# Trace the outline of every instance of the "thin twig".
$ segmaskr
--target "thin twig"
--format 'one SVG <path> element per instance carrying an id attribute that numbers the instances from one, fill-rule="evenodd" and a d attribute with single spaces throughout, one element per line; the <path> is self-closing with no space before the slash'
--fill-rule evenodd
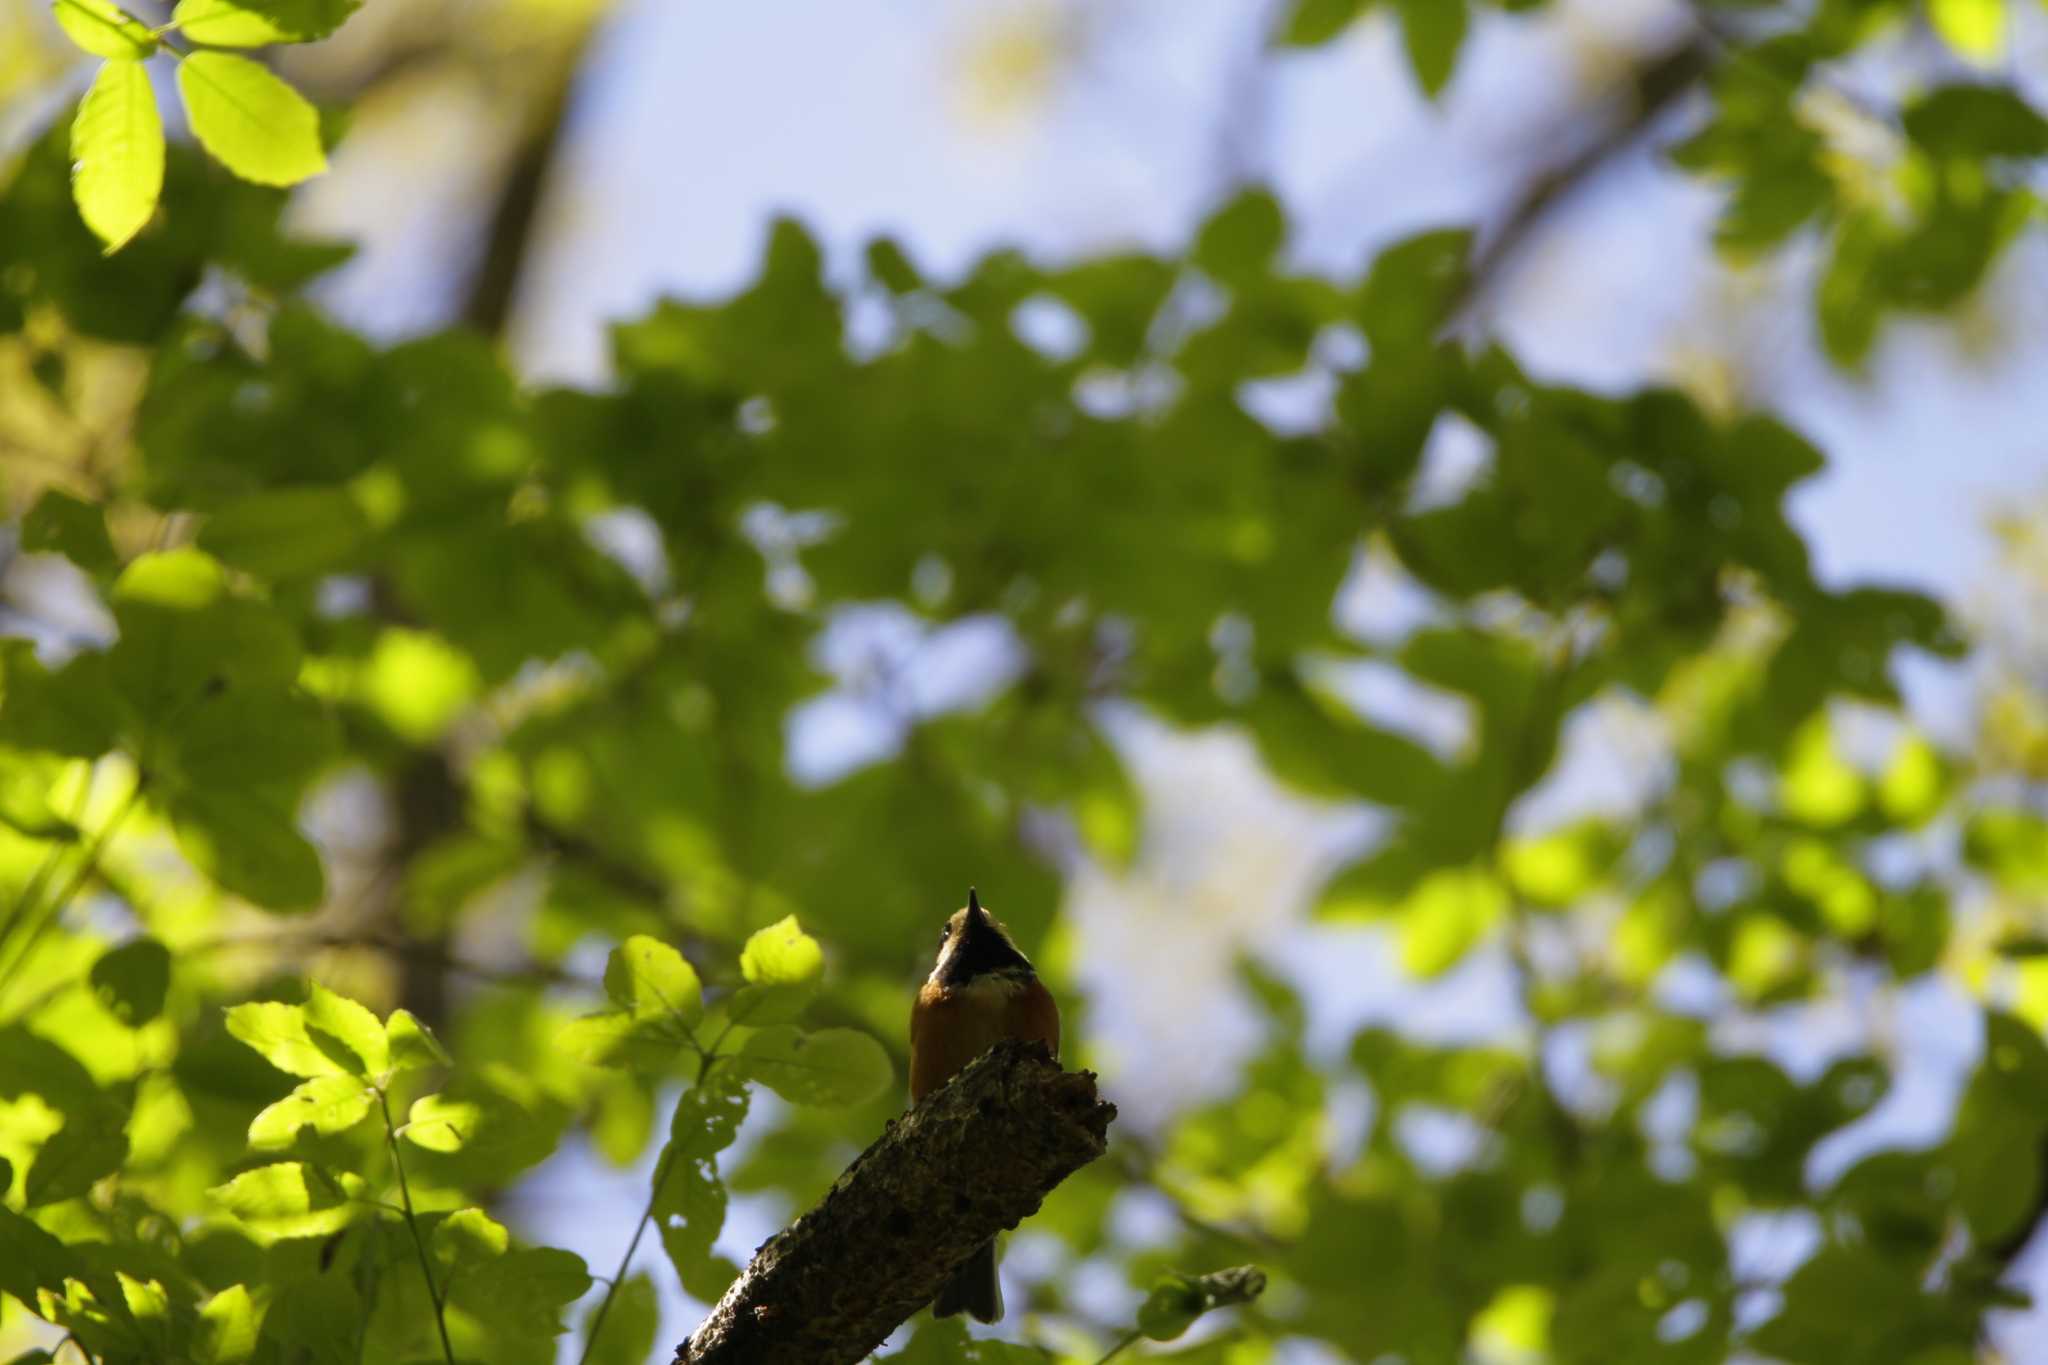
<path id="1" fill-rule="evenodd" d="M 1133 1329 L 1120 1338 L 1107 1352 L 1096 1361 L 1094 1365 L 1105 1365 L 1137 1342 L 1142 1339 L 1142 1332 Z"/>
<path id="2" fill-rule="evenodd" d="M 673 1134 L 670 1143 L 664 1150 L 652 1178 L 649 1198 L 616 1272 L 607 1284 L 606 1291 L 592 1317 L 578 1365 L 585 1365 L 600 1335 L 602 1325 L 615 1296 L 626 1277 L 638 1247 L 652 1219 L 666 1181 L 673 1172 Z M 688 1038 L 701 1059 L 698 1074 L 687 1093 L 695 1094 L 703 1087 L 720 1056 L 719 1049 L 735 1025 L 729 1019 L 709 1047 L 697 1045 L 693 1031 Z"/>
<path id="3" fill-rule="evenodd" d="M 387 1139 L 401 1193 L 404 1217 L 417 1253 L 422 1273 L 434 1310 L 435 1321 L 447 1365 L 455 1365 L 455 1359 L 446 1325 L 442 1293 L 436 1286 L 424 1240 L 419 1228 L 397 1139 L 396 1128 L 385 1092 L 380 1087 L 377 1091 L 381 1111 L 386 1125 Z"/>
<path id="4" fill-rule="evenodd" d="M 84 852 L 69 879 L 52 901 L 40 920 L 28 930 L 18 952 L 0 972 L 0 998 L 4 995 L 14 976 L 29 959 L 44 933 L 56 924 L 72 899 L 97 870 L 98 863 L 112 838 L 135 808 L 147 784 L 144 778 L 138 777 L 133 787 Z"/>

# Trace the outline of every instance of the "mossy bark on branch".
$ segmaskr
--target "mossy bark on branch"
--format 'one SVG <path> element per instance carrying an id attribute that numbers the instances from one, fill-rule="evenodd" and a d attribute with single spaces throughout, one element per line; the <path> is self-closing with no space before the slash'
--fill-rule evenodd
<path id="1" fill-rule="evenodd" d="M 1115 1107 L 1099 1098 L 1092 1073 L 1062 1071 L 1040 1043 L 1001 1043 L 889 1127 L 841 1176 L 819 1204 L 766 1242 L 693 1336 L 676 1349 L 675 1365 L 827 1365 L 864 1360 L 902 1322 L 927 1304 L 956 1265 L 995 1233 L 1017 1226 L 1066 1176 L 1103 1154 Z"/>

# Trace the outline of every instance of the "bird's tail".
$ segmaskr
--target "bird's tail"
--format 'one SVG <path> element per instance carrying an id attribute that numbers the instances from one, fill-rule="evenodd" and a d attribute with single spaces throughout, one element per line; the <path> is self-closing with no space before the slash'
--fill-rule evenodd
<path id="1" fill-rule="evenodd" d="M 963 1261 L 934 1299 L 932 1310 L 934 1316 L 942 1318 L 965 1311 L 982 1323 L 993 1323 L 1002 1317 L 1003 1306 L 995 1253 L 995 1241 L 991 1239 Z"/>

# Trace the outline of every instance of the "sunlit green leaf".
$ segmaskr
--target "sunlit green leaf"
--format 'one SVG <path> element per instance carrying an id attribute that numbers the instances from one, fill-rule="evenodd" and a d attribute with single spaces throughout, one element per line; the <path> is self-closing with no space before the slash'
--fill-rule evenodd
<path id="1" fill-rule="evenodd" d="M 390 1067 L 400 1071 L 452 1064 L 448 1055 L 431 1030 L 406 1009 L 392 1011 L 386 1023 Z"/>
<path id="2" fill-rule="evenodd" d="M 408 1164 L 444 1179 L 485 1187 L 501 1186 L 551 1154 L 569 1118 L 558 1101 L 518 1090 L 517 1079 L 494 1072 L 486 1076 L 461 1075 L 449 1089 L 415 1100 L 400 1132 L 423 1151 L 408 1158 Z"/>
<path id="3" fill-rule="evenodd" d="M 2004 50 L 2009 23 L 2006 0 L 1927 0 L 1928 16 L 1937 33 L 1957 52 L 1980 63 L 1989 63 Z"/>
<path id="4" fill-rule="evenodd" d="M 369 1114 L 375 1096 L 364 1081 L 349 1075 L 317 1077 L 303 1082 L 284 1098 L 263 1109 L 251 1123 L 247 1137 L 252 1150 L 275 1151 L 292 1147 L 301 1129 L 309 1126 L 325 1137 L 347 1131 Z"/>
<path id="5" fill-rule="evenodd" d="M 77 829 L 52 805 L 53 791 L 69 761 L 57 754 L 25 752 L 0 746 L 0 824 L 30 838 L 71 841 L 77 837 Z"/>
<path id="6" fill-rule="evenodd" d="M 823 973 L 823 954 L 818 942 L 803 931 L 793 914 L 752 934 L 742 949 L 740 964 L 747 985 L 736 992 L 729 1007 L 732 1021 L 753 1026 L 793 1022 L 802 1015 Z"/>
<path id="7" fill-rule="evenodd" d="M 611 953 L 605 972 L 605 989 L 614 1003 L 638 1020 L 672 1018 L 686 1027 L 695 1023 L 702 1013 L 702 988 L 694 968 L 672 947 L 646 935 L 633 935 Z"/>
<path id="8" fill-rule="evenodd" d="M 349 1173 L 330 1175 L 304 1163 L 288 1162 L 254 1168 L 207 1192 L 216 1202 L 238 1218 L 254 1238 L 266 1245 L 284 1238 L 321 1236 L 341 1230 L 364 1211 L 354 1201 L 360 1197 L 362 1181 Z"/>
<path id="9" fill-rule="evenodd" d="M 436 1263 L 444 1273 L 453 1274 L 492 1260 L 506 1253 L 510 1246 L 510 1235 L 505 1227 L 477 1208 L 467 1208 L 448 1215 L 436 1224 L 430 1242 L 430 1248 Z"/>
<path id="10" fill-rule="evenodd" d="M 384 1026 L 369 1009 L 316 983 L 312 986 L 303 1010 L 307 1025 L 343 1043 L 358 1064 L 352 1068 L 360 1075 L 374 1076 L 389 1068 L 389 1046 Z"/>
<path id="11" fill-rule="evenodd" d="M 1425 978 L 1437 976 L 1456 964 L 1504 918 L 1509 904 L 1504 890 L 1496 880 L 1480 871 L 1441 872 L 1428 879 L 1406 902 L 1400 912 L 1402 966 L 1412 975 Z"/>
<path id="12" fill-rule="evenodd" d="M 327 36 L 361 5 L 361 0 L 179 0 L 171 17 L 182 34 L 197 43 L 221 47 L 254 47 L 272 44 L 306 42 Z"/>
<path id="13" fill-rule="evenodd" d="M 242 1365 L 254 1356 L 263 1315 L 244 1284 L 235 1284 L 215 1294 L 200 1308 L 193 1341 L 194 1365 Z"/>
<path id="14" fill-rule="evenodd" d="M 200 51 L 189 54 L 178 64 L 178 83 L 190 125 L 201 144 L 239 177 L 259 184 L 291 185 L 324 172 L 328 166 L 321 143 L 318 112 L 295 89 L 252 60 L 221 52 Z"/>
<path id="15" fill-rule="evenodd" d="M 74 194 L 82 218 L 111 253 L 128 243 L 153 217 L 163 186 L 165 157 L 163 128 L 146 68 L 134 60 L 111 59 L 102 67 L 78 110 L 73 126 Z"/>
<path id="16" fill-rule="evenodd" d="M 1863 804 L 1865 784 L 1860 774 L 1836 752 L 1825 719 L 1817 719 L 1802 729 L 1796 739 L 1781 777 L 1780 798 L 1787 813 L 1802 822 L 1821 827 L 1835 826 L 1853 817 Z"/>
<path id="17" fill-rule="evenodd" d="M 127 14 L 111 0 L 51 0 L 51 11 L 61 28 L 78 47 L 96 56 L 137 61 L 152 54 L 157 46 L 157 40 L 147 27 Z"/>
<path id="18" fill-rule="evenodd" d="M 297 1076 L 312 1078 L 347 1075 L 347 1069 L 331 1047 L 322 1047 L 309 1032 L 305 1007 L 278 1002 L 250 1002 L 232 1007 L 226 1011 L 227 1032 L 250 1046 L 278 1069 Z"/>

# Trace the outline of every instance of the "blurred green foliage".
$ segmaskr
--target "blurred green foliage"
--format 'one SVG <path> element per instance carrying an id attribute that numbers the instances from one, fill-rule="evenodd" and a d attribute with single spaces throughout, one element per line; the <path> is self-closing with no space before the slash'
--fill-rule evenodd
<path id="1" fill-rule="evenodd" d="M 1057 1247 L 1000 1343 L 925 1321 L 893 1359 L 1079 1358 L 1207 1321 L 1179 1358 L 1251 1363 L 1306 1338 L 1349 1360 L 1943 1362 L 1970 1359 L 2043 1198 L 2048 850 L 2038 766 L 1938 748 L 1898 713 L 1895 660 L 1963 649 L 1937 604 L 1909 592 L 1824 587 L 1784 501 L 1823 456 L 1768 414 L 1717 415 L 1676 390 L 1602 395 L 1532 378 L 1503 350 L 1444 339 L 1470 284 L 1471 235 L 1431 231 L 1391 246 L 1355 281 L 1292 274 L 1280 205 L 1254 190 L 1219 207 L 1180 258 L 1124 254 L 1052 268 L 1000 251 L 954 280 L 928 280 L 887 240 L 841 288 L 800 226 L 776 224 L 754 283 L 723 303 L 667 302 L 613 331 L 614 381 L 599 391 L 524 385 L 486 339 L 455 332 L 382 347 L 323 318 L 297 291 L 347 252 L 279 229 L 280 198 L 171 146 L 158 216 L 109 257 L 73 209 L 71 133 L 61 120 L 7 172 L 0 199 L 0 418 L 20 458 L 0 467 L 20 546 L 105 610 L 103 636 L 0 642 L 0 1343 L 39 1317 L 99 1361 L 550 1360 L 575 1302 L 593 1361 L 644 1361 L 688 1328 L 661 1320 L 653 1281 L 524 1242 L 491 1211 L 574 1131 L 620 1168 L 661 1144 L 642 1212 L 690 1295 L 715 1298 L 736 1269 L 714 1249 L 733 1190 L 806 1206 L 900 1106 L 906 1003 L 942 914 L 975 882 L 1063 988 L 1071 1055 L 1087 1058 L 1089 1004 L 1061 980 L 1060 849 L 1118 868 L 1140 854 L 1138 791 L 1104 725 L 1119 705 L 1186 727 L 1234 726 L 1290 787 L 1386 811 L 1390 832 L 1330 877 L 1315 913 L 1385 923 L 1417 978 L 1501 953 L 1517 988 L 1513 1037 L 1456 1045 L 1369 1026 L 1334 1058 L 1314 1054 L 1293 988 L 1254 962 L 1242 982 L 1269 1027 L 1227 1098 L 1187 1107 L 1058 1190 L 1030 1226 Z M 1816 76 L 1908 7 L 1827 0 L 1716 65 L 1711 110 L 1678 159 L 1731 182 L 1723 241 L 1746 252 L 1822 236 L 1821 333 L 1838 359 L 1860 359 L 1889 311 L 1949 307 L 2038 208 L 2014 167 L 2048 153 L 2048 124 L 2008 87 L 1951 81 L 1906 103 L 1882 203 L 1802 115 Z M 1946 1139 L 1825 1169 L 1815 1153 L 1887 1095 L 1899 1057 L 1876 1033 L 1809 1075 L 1715 1031 L 1856 989 L 1888 999 L 1936 973 L 1981 999 L 1982 1054 Z M 1013 647 L 975 702 L 935 712 L 899 701 L 896 749 L 828 782 L 791 775 L 789 716 L 831 688 L 820 638 L 883 606 L 927 629 L 995 624 Z M 1554 769 L 1568 722 L 1613 703 L 1657 716 L 1669 769 L 1640 807 L 1531 830 L 1514 814 Z M 1352 705 L 1336 679 L 1369 664 L 1463 705 L 1466 742 L 1435 748 Z M 1430 610 L 1398 641 L 1359 639 L 1331 611 L 1362 556 L 1396 565 Z M 349 5 L 183 3 L 191 35 L 322 34 Z M 1418 80 L 1434 93 L 1454 75 L 1468 6 L 1395 3 Z M 1305 374 L 1328 386 L 1328 408 L 1284 434 L 1251 415 L 1247 384 Z M 1812 1254 L 1771 1274 L 1739 1260 L 1737 1242 L 1768 1218 L 1808 1220 Z M 1420 493 L 1446 423 L 1484 441 L 1482 468 L 1451 492 Z M 1376 5 L 1304 0 L 1286 14 L 1285 43 L 1324 43 Z M 1072 1283 L 1105 1265 L 1132 1289 L 1126 1322 L 1092 1319 Z M 1117 1210 L 1163 1199 L 1171 1232 L 1126 1237 Z M 368 790 L 385 830 L 367 836 L 333 813 Z M 1459 1133 L 1455 1160 L 1412 1137 L 1417 1123 Z M 1975 21 L 1937 5 L 1938 31 L 1976 43 Z M 1713 983 L 1710 1007 L 1669 988 L 1686 971 Z M 1336 1119 L 1363 1092 L 1361 1132 Z"/>

